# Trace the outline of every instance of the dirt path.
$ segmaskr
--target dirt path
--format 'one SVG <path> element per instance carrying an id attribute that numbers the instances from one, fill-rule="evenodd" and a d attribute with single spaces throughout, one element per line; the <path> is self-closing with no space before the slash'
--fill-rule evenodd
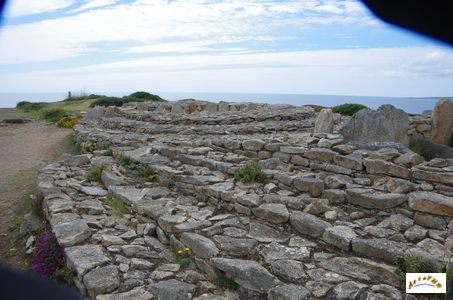
<path id="1" fill-rule="evenodd" d="M 5 127 L 0 127 L 0 262 L 7 263 L 21 268 L 23 261 L 23 252 L 19 249 L 15 249 L 15 246 L 8 233 L 10 227 L 14 222 L 18 205 L 23 201 L 24 197 L 34 191 L 37 171 L 46 164 L 58 160 L 67 148 L 71 130 L 59 128 L 52 124 L 42 121 L 35 120 L 30 123 L 22 124 L 12 124 Z M 0 116 L 2 112 L 0 109 Z"/>

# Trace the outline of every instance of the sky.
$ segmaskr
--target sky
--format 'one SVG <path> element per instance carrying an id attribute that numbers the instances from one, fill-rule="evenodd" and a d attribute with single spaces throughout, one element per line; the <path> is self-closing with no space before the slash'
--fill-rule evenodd
<path id="1" fill-rule="evenodd" d="M 453 95 L 453 48 L 431 39 L 385 24 L 372 15 L 361 2 L 352 0 L 335 1 L 325 0 L 175 0 L 171 1 L 157 0 L 10 0 L 5 9 L 0 34 L 0 92 L 59 92 L 63 91 L 118 92 L 145 90 L 152 92 L 213 92 L 280 93 L 420 97 Z"/>

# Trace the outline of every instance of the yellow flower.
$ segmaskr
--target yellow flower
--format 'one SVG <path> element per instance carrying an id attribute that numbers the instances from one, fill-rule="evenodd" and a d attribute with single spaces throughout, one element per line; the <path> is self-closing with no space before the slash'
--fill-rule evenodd
<path id="1" fill-rule="evenodd" d="M 191 248 L 187 247 L 186 246 L 185 251 L 190 251 L 190 249 Z"/>
<path id="2" fill-rule="evenodd" d="M 178 250 L 178 254 L 182 254 L 184 252 L 182 250 Z"/>

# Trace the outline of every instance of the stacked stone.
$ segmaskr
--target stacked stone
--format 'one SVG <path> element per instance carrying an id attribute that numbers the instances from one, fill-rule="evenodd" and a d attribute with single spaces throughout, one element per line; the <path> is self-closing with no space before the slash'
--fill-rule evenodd
<path id="1" fill-rule="evenodd" d="M 58 239 L 66 248 L 70 264 L 75 271 L 79 289 L 93 299 L 234 299 L 238 298 L 301 299 L 331 298 L 340 299 L 401 299 L 399 272 L 393 264 L 396 256 L 415 255 L 437 264 L 452 260 L 453 237 L 446 227 L 453 228 L 453 159 L 435 159 L 425 163 L 423 158 L 400 145 L 356 145 L 345 143 L 342 135 L 334 133 L 310 133 L 303 130 L 285 131 L 263 134 L 259 132 L 223 135 L 139 134 L 127 122 L 145 122 L 117 116 L 120 120 L 110 129 L 105 117 L 85 122 L 75 129 L 76 139 L 82 144 L 91 143 L 99 148 L 92 154 L 65 157 L 65 161 L 47 166 L 40 173 L 38 183 L 45 213 Z M 125 175 L 112 157 L 103 155 L 100 145 L 109 145 L 113 156 L 126 155 L 138 163 L 152 167 L 158 173 L 157 182 L 149 183 Z M 235 170 L 250 160 L 256 160 L 262 166 L 266 179 L 262 184 L 243 184 L 234 179 Z M 92 165 L 106 164 L 101 184 L 85 181 L 84 175 Z M 114 195 L 123 200 L 129 212 L 117 216 L 108 205 L 107 197 Z M 169 263 L 179 250 L 188 253 L 192 262 L 188 269 Z M 240 285 L 238 291 L 229 291 L 213 283 L 226 276 Z M 148 108 L 147 114 L 162 114 Z M 132 105 L 128 112 L 131 116 L 136 113 Z M 250 118 L 258 113 L 250 109 Z M 262 126 L 266 127 L 270 122 L 264 119 Z M 147 120 L 158 120 L 160 116 L 155 116 Z M 210 127 L 220 126 L 214 122 Z"/>

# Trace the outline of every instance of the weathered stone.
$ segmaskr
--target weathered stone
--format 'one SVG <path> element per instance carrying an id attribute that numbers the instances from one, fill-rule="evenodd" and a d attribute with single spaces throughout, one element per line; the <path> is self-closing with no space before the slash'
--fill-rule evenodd
<path id="1" fill-rule="evenodd" d="M 325 229 L 323 236 L 323 240 L 327 243 L 346 251 L 349 251 L 351 247 L 351 243 L 352 239 L 358 235 L 349 227 L 345 226 L 335 226 L 331 227 Z"/>
<path id="2" fill-rule="evenodd" d="M 435 216 L 430 214 L 421 213 L 417 212 L 414 216 L 414 222 L 419 225 L 430 228 L 436 229 L 443 230 L 447 227 L 447 223 L 444 218 L 439 216 Z"/>
<path id="3" fill-rule="evenodd" d="M 354 282 L 355 281 L 348 281 L 339 284 L 331 291 L 333 291 L 333 295 L 335 299 L 343 300 L 352 299 L 359 299 L 364 292 L 367 287 L 366 285 Z"/>
<path id="4" fill-rule="evenodd" d="M 315 122 L 313 133 L 332 133 L 333 131 L 333 114 L 331 109 L 322 109 L 317 118 Z"/>
<path id="5" fill-rule="evenodd" d="M 319 237 L 323 234 L 325 229 L 331 227 L 331 224 L 320 219 L 310 214 L 302 212 L 293 212 L 290 217 L 290 223 L 296 230 L 302 234 L 308 235 L 312 237 Z"/>
<path id="6" fill-rule="evenodd" d="M 171 279 L 169 280 L 161 281 L 157 283 L 149 285 L 147 289 L 156 295 L 158 300 L 172 299 L 173 300 L 191 300 L 196 289 L 196 285 L 186 283 L 175 279 Z"/>
<path id="7" fill-rule="evenodd" d="M 338 155 L 334 156 L 334 163 L 338 165 L 349 169 L 361 171 L 363 168 L 363 160 L 361 156 L 352 154 L 353 155 L 342 156 L 344 155 Z"/>
<path id="8" fill-rule="evenodd" d="M 112 235 L 107 235 L 105 234 L 101 236 L 101 241 L 103 246 L 107 247 L 113 245 L 124 245 L 125 243 L 125 241 L 120 237 Z"/>
<path id="9" fill-rule="evenodd" d="M 383 105 L 376 110 L 364 109 L 354 114 L 351 119 L 340 131 L 346 141 L 375 142 L 395 142 L 407 145 L 409 141 L 407 134 L 409 127 L 409 119 L 407 115 L 403 110 L 397 109 L 390 105 Z"/>
<path id="10" fill-rule="evenodd" d="M 378 159 L 366 159 L 364 162 L 365 168 L 366 166 L 366 171 L 371 174 L 381 174 L 399 177 L 404 178 L 410 178 L 411 173 L 409 169 L 405 168 L 384 160 Z"/>
<path id="11" fill-rule="evenodd" d="M 404 236 L 406 239 L 412 242 L 417 242 L 423 239 L 426 235 L 428 231 L 428 230 L 418 225 L 415 225 L 405 231 Z"/>
<path id="12" fill-rule="evenodd" d="M 399 214 L 394 214 L 396 215 L 391 215 L 390 217 L 385 219 L 376 226 L 392 229 L 396 231 L 403 231 L 407 229 L 413 225 L 413 220 L 403 215 Z"/>
<path id="13" fill-rule="evenodd" d="M 105 196 L 109 193 L 104 189 L 99 187 L 95 187 L 91 186 L 92 187 L 85 186 L 81 188 L 81 192 L 91 196 L 98 196 L 103 197 L 101 196 Z"/>
<path id="14" fill-rule="evenodd" d="M 102 205 L 100 201 L 96 200 L 84 200 L 78 204 L 80 210 L 84 211 L 88 214 L 93 215 L 99 215 L 105 213 L 105 209 Z"/>
<path id="15" fill-rule="evenodd" d="M 314 215 L 319 216 L 323 215 L 324 213 L 332 209 L 332 208 L 328 206 L 329 203 L 327 199 L 319 199 L 318 201 L 314 201 L 305 207 L 303 211 L 310 214 Z"/>
<path id="16" fill-rule="evenodd" d="M 324 182 L 327 188 L 330 189 L 336 189 L 343 188 L 350 184 L 352 184 L 352 180 L 350 177 L 343 175 L 329 175 L 325 177 Z"/>
<path id="17" fill-rule="evenodd" d="M 219 253 L 219 250 L 214 243 L 209 239 L 205 237 L 195 233 L 190 233 L 186 232 L 181 235 L 181 242 L 185 244 L 186 246 L 190 248 L 194 255 L 200 258 L 209 258 L 215 256 Z"/>
<path id="18" fill-rule="evenodd" d="M 425 161 L 423 157 L 417 154 L 412 152 L 408 152 L 401 155 L 396 159 L 395 158 L 395 163 L 397 164 L 404 165 L 409 167 L 413 166 L 418 165 Z"/>
<path id="19" fill-rule="evenodd" d="M 415 210 L 419 211 L 426 212 L 433 214 L 446 216 L 453 217 L 453 197 L 450 197 L 435 193 L 431 192 L 414 192 L 409 194 L 409 198 L 408 202 L 410 207 Z"/>
<path id="20" fill-rule="evenodd" d="M 453 172 L 435 172 L 423 170 L 412 168 L 413 172 L 412 174 L 413 178 L 418 179 L 424 180 L 432 182 L 438 182 L 452 185 L 453 183 Z"/>
<path id="21" fill-rule="evenodd" d="M 316 160 L 323 162 L 332 162 L 334 158 L 335 155 L 337 155 L 336 152 L 323 148 L 311 148 L 311 149 L 305 152 L 304 155 L 305 158 Z"/>
<path id="22" fill-rule="evenodd" d="M 296 177 L 294 180 L 293 184 L 295 187 L 297 189 L 304 192 L 309 192 L 312 196 L 317 197 L 321 195 L 324 189 L 324 183 L 322 180 L 314 178 L 308 177 Z"/>
<path id="23" fill-rule="evenodd" d="M 260 151 L 263 147 L 265 143 L 264 141 L 258 139 L 254 139 L 250 140 L 247 140 L 241 143 L 244 150 L 255 151 Z"/>
<path id="24" fill-rule="evenodd" d="M 118 268 L 113 265 L 108 265 L 110 266 L 101 267 L 93 270 L 87 273 L 83 278 L 83 282 L 87 290 L 90 297 L 95 298 L 97 295 L 107 293 L 112 291 L 119 287 L 120 283 Z"/>
<path id="25" fill-rule="evenodd" d="M 407 196 L 401 194 L 389 193 L 384 193 L 368 189 L 355 188 L 353 189 L 346 189 L 346 197 L 349 203 L 361 206 L 366 208 L 370 208 L 383 209 L 395 207 L 400 205 L 407 200 Z"/>
<path id="26" fill-rule="evenodd" d="M 282 242 L 288 239 L 287 238 L 284 234 L 283 236 L 281 232 L 267 225 L 266 225 L 259 223 L 250 223 L 250 229 L 247 235 L 247 237 L 251 238 L 263 243 L 267 243 L 275 241 L 276 242 Z"/>
<path id="27" fill-rule="evenodd" d="M 320 264 L 323 268 L 355 279 L 377 284 L 386 283 L 398 287 L 400 283 L 399 274 L 396 267 L 390 266 L 382 263 L 378 263 L 365 258 L 351 257 L 337 257 L 321 261 Z"/>
<path id="28" fill-rule="evenodd" d="M 237 202 L 238 202 L 243 205 L 249 207 L 254 207 L 259 206 L 262 202 L 262 200 L 260 196 L 256 194 L 245 194 L 241 195 L 237 195 Z"/>
<path id="29" fill-rule="evenodd" d="M 299 285 L 293 284 L 285 284 L 273 288 L 269 291 L 269 295 L 268 299 L 271 300 L 296 300 L 311 299 L 311 295 L 309 291 L 305 288 Z"/>
<path id="30" fill-rule="evenodd" d="M 150 300 L 154 298 L 153 295 L 144 289 L 139 287 L 140 288 L 135 288 L 127 292 L 120 293 L 114 294 L 98 295 L 95 300 L 125 300 L 123 299 L 132 300 Z"/>
<path id="31" fill-rule="evenodd" d="M 348 281 L 349 279 L 348 277 L 332 272 L 326 270 L 321 268 L 315 268 L 308 270 L 307 273 L 311 279 L 316 280 L 328 283 L 338 283 Z"/>
<path id="32" fill-rule="evenodd" d="M 274 260 L 270 262 L 270 270 L 279 278 L 287 281 L 296 283 L 303 279 L 308 278 L 305 272 L 303 263 L 299 261 L 295 260 Z"/>
<path id="33" fill-rule="evenodd" d="M 38 216 L 32 212 L 25 214 L 22 220 L 19 231 L 20 235 L 26 235 L 29 233 L 43 229 L 45 226 L 43 220 Z"/>
<path id="34" fill-rule="evenodd" d="M 238 257 L 239 256 L 245 256 L 250 255 L 254 252 L 254 248 L 257 246 L 257 241 L 252 239 L 235 238 L 227 236 L 221 236 L 217 235 L 212 238 L 218 246 L 218 248 L 232 256 Z"/>
<path id="35" fill-rule="evenodd" d="M 369 257 L 375 259 L 379 259 L 384 260 L 390 262 L 394 262 L 395 257 L 400 256 L 404 256 L 404 252 L 408 247 L 406 244 L 392 241 L 385 239 L 363 239 L 357 238 L 352 240 L 352 249 L 354 252 L 366 257 Z"/>
<path id="36" fill-rule="evenodd" d="M 255 216 L 262 219 L 269 221 L 269 222 L 278 224 L 281 223 L 286 223 L 289 219 L 289 213 L 285 205 L 282 204 L 266 203 L 254 208 L 252 208 L 252 211 Z"/>
<path id="37" fill-rule="evenodd" d="M 173 233 L 173 226 L 184 222 L 187 218 L 185 215 L 181 215 L 177 214 L 176 215 L 168 214 L 164 214 L 159 217 L 158 222 L 159 226 L 165 231 L 169 233 Z"/>
<path id="38" fill-rule="evenodd" d="M 63 155 L 63 159 L 64 163 L 68 166 L 75 167 L 79 167 L 89 163 L 90 161 L 89 156 L 85 155 L 71 155 L 66 153 L 64 154 Z"/>
<path id="39" fill-rule="evenodd" d="M 101 178 L 102 182 L 106 188 L 109 188 L 111 186 L 117 186 L 126 185 L 126 180 L 122 177 L 119 176 L 112 172 L 107 170 L 103 170 L 101 174 Z"/>
<path id="40" fill-rule="evenodd" d="M 214 267 L 226 273 L 227 277 L 233 279 L 237 283 L 245 288 L 260 292 L 266 292 L 281 282 L 271 274 L 262 266 L 258 262 L 247 260 L 220 258 L 214 258 L 210 260 Z"/>
<path id="41" fill-rule="evenodd" d="M 57 225 L 53 228 L 54 233 L 60 244 L 64 246 L 72 246 L 83 242 L 91 236 L 91 232 L 85 220 L 79 219 L 66 223 L 62 223 Z"/>
<path id="42" fill-rule="evenodd" d="M 87 271 L 95 267 L 103 265 L 110 261 L 108 257 L 103 254 L 101 246 L 95 245 L 83 245 L 81 246 L 66 247 L 65 250 L 69 264 L 78 274 L 80 276 L 84 275 Z"/>
<path id="43" fill-rule="evenodd" d="M 310 256 L 310 249 L 307 247 L 288 247 L 275 242 L 273 242 L 261 248 L 260 253 L 261 255 L 267 263 L 276 260 L 298 260 L 302 261 L 307 260 Z"/>
<path id="44" fill-rule="evenodd" d="M 432 120 L 432 141 L 436 143 L 441 144 L 447 145 L 453 141 L 453 101 L 446 99 L 440 99 L 436 104 L 433 112 L 431 122 Z"/>
<path id="45" fill-rule="evenodd" d="M 417 186 L 413 183 L 407 180 L 395 178 L 390 177 L 387 181 L 385 185 L 386 188 L 389 192 L 394 193 L 405 193 L 403 194 L 409 193 L 415 190 Z"/>

